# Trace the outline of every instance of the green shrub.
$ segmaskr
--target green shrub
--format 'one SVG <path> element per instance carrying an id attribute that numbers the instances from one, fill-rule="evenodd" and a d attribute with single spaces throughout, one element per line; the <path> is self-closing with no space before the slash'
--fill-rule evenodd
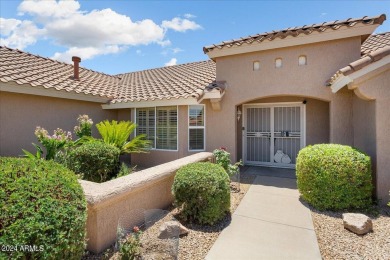
<path id="1" fill-rule="evenodd" d="M 121 163 L 120 168 L 116 176 L 114 177 L 117 178 L 126 176 L 130 174 L 135 170 L 136 166 L 132 167 L 132 168 L 126 165 L 126 163 L 122 162 L 122 165 Z"/>
<path id="2" fill-rule="evenodd" d="M 220 165 L 208 163 L 195 163 L 184 166 L 177 171 L 172 188 L 176 206 L 181 210 L 181 216 L 185 219 L 198 222 L 201 224 L 213 224 L 224 217 L 230 208 L 230 196 L 229 177 L 226 172 Z"/>
<path id="3" fill-rule="evenodd" d="M 79 146 L 74 147 L 67 152 L 65 163 L 68 168 L 81 175 L 82 179 L 95 182 L 103 182 L 108 180 L 115 176 L 119 166 L 119 160 L 120 150 L 114 146 L 97 141 L 93 141 L 91 142 L 87 142 Z"/>
<path id="4" fill-rule="evenodd" d="M 370 157 L 352 147 L 334 144 L 318 144 L 320 145 L 309 146 L 301 150 L 298 154 L 296 168 L 298 188 L 304 200 L 305 200 L 315 207 L 321 210 L 330 209 L 335 210 L 359 208 L 366 208 L 370 206 L 372 202 L 372 192 L 373 188 L 372 184 L 371 167 Z"/>
<path id="5" fill-rule="evenodd" d="M 240 166 L 242 166 L 242 161 L 236 162 L 235 164 L 231 164 L 230 155 L 229 151 L 228 153 L 226 149 L 227 148 L 222 147 L 214 150 L 213 153 L 215 157 L 216 161 L 217 164 L 222 166 L 228 174 L 230 178 L 231 177 L 239 173 L 240 171 L 239 165 Z"/>
<path id="6" fill-rule="evenodd" d="M 62 166 L 52 161 L 0 157 L 0 243 L 1 247 L 12 246 L 18 246 L 17 251 L 0 251 L 0 259 L 80 259 L 85 249 L 86 202 L 83 191 L 74 173 Z"/>
<path id="7" fill-rule="evenodd" d="M 120 149 L 121 154 L 128 153 L 145 153 L 150 147 L 151 142 L 146 139 L 146 135 L 142 134 L 136 136 L 130 140 L 129 139 L 132 132 L 136 129 L 137 125 L 129 121 L 122 121 L 118 122 L 114 120 L 110 121 L 106 120 L 95 125 L 101 135 L 102 139 L 105 143 L 113 145 Z"/>

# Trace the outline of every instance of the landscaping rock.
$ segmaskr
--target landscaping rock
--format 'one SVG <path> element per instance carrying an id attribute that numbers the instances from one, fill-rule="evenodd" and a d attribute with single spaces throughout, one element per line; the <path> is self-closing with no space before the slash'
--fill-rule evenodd
<path id="1" fill-rule="evenodd" d="M 163 223 L 160 227 L 160 233 L 158 237 L 158 238 L 163 239 L 178 237 L 180 235 L 184 235 L 188 234 L 189 230 L 180 223 L 177 221 L 170 221 Z"/>
<path id="2" fill-rule="evenodd" d="M 343 213 L 345 214 L 342 214 L 343 219 L 344 227 L 345 228 L 354 233 L 359 235 L 363 235 L 373 230 L 372 220 L 367 216 L 363 214 L 347 213 Z"/>

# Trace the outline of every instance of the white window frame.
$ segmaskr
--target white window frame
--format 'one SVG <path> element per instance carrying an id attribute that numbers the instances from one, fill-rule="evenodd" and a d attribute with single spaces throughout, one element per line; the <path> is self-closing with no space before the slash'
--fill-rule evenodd
<path id="1" fill-rule="evenodd" d="M 206 149 L 206 108 L 205 104 L 200 104 L 196 105 L 189 105 L 187 110 L 188 110 L 187 116 L 188 134 L 188 152 L 198 152 L 205 151 Z M 203 149 L 190 149 L 190 129 L 203 129 Z M 190 107 L 201 106 L 203 107 L 203 126 L 190 126 Z"/>
<path id="2" fill-rule="evenodd" d="M 176 130 L 177 134 L 176 143 L 176 149 L 161 149 L 157 148 L 157 108 L 162 107 L 175 107 L 173 106 L 161 106 L 155 107 L 157 106 L 144 107 L 147 108 L 154 108 L 155 114 L 154 134 L 155 134 L 154 138 L 155 142 L 155 147 L 152 147 L 151 150 L 159 151 L 178 152 L 179 144 L 179 108 L 176 104 L 177 118 L 177 123 Z M 145 108 L 135 108 L 134 111 L 135 111 L 134 120 L 135 124 L 137 121 L 137 109 L 141 110 Z M 136 128 L 135 135 L 136 137 L 137 135 L 137 130 Z"/>

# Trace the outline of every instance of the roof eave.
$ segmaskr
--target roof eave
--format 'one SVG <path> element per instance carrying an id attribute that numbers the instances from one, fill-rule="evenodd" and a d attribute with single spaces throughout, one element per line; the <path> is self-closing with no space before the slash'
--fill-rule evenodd
<path id="1" fill-rule="evenodd" d="M 335 77 L 332 84 L 330 86 L 333 93 L 336 93 L 347 85 L 349 90 L 353 90 L 361 98 L 367 100 L 374 100 L 375 98 L 365 95 L 359 88 L 359 84 L 373 77 L 386 71 L 390 70 L 390 55 L 389 55 L 377 61 L 372 63 L 361 69 L 351 73 L 347 75 L 345 75 L 339 72 L 333 77 Z"/>
<path id="2" fill-rule="evenodd" d="M 84 101 L 100 103 L 106 103 L 110 101 L 110 98 L 96 95 L 82 93 L 78 93 L 73 91 L 72 92 L 68 92 L 64 90 L 57 90 L 50 88 L 45 88 L 41 86 L 36 86 L 34 87 L 29 84 L 22 84 L 20 85 L 14 82 L 0 82 L 0 91 L 24 94 L 41 96 L 68 99 Z"/>
<path id="3" fill-rule="evenodd" d="M 300 34 L 297 36 L 288 36 L 282 39 L 281 38 L 277 38 L 271 41 L 265 41 L 258 43 L 255 42 L 251 44 L 243 44 L 239 46 L 226 47 L 220 48 L 215 48 L 207 51 L 206 53 L 210 59 L 214 60 L 219 57 L 234 55 L 252 52 L 268 50 L 273 49 L 282 48 L 327 41 L 359 36 L 372 34 L 375 30 L 380 24 L 372 24 L 368 25 L 364 24 L 359 24 L 352 27 L 343 27 L 337 30 L 333 30 L 329 29 L 323 32 L 314 32 L 310 34 Z"/>
<path id="4" fill-rule="evenodd" d="M 112 109 L 116 109 L 137 108 L 151 107 L 164 106 L 168 106 L 189 105 L 194 105 L 199 104 L 198 100 L 194 97 L 190 97 L 186 98 L 182 97 L 181 98 L 159 99 L 155 100 L 135 101 L 121 102 L 106 104 L 102 104 L 102 108 L 107 110 Z"/>

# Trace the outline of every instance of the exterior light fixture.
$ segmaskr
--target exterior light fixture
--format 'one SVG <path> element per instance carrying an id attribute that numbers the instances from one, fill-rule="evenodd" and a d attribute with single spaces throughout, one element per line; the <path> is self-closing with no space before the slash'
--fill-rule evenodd
<path id="1" fill-rule="evenodd" d="M 236 115 L 237 113 L 237 121 L 239 121 L 241 117 L 242 113 L 242 112 L 238 106 L 237 110 Z"/>

